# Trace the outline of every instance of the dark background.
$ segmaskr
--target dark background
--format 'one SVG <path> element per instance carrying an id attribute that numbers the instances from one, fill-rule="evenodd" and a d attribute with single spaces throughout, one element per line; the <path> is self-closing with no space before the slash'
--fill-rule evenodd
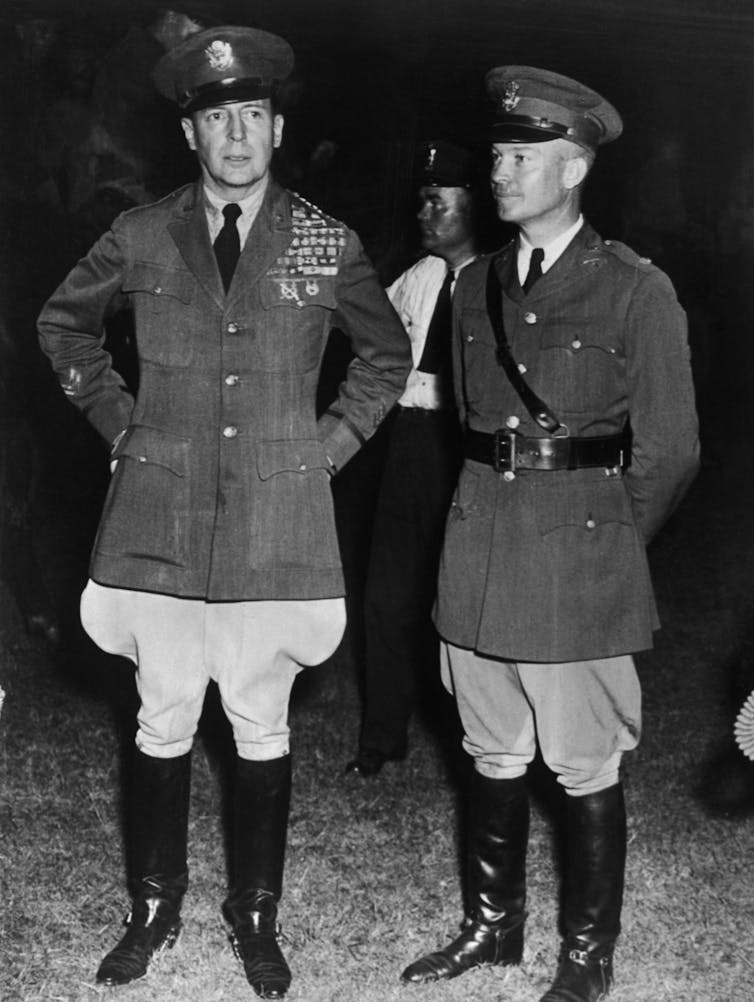
<path id="1" fill-rule="evenodd" d="M 509 63 L 540 65 L 576 77 L 605 94 L 625 116 L 625 136 L 602 152 L 591 181 L 587 206 L 594 223 L 608 235 L 620 236 L 623 187 L 669 134 L 682 142 L 684 161 L 682 183 L 696 218 L 717 238 L 715 221 L 725 210 L 727 193 L 741 158 L 751 145 L 754 88 L 754 6 L 746 0 L 324 0 L 188 0 L 183 8 L 229 23 L 245 23 L 276 32 L 290 40 L 298 60 L 291 90 L 296 99 L 287 114 L 284 179 L 305 190 L 307 158 L 323 138 L 337 143 L 337 181 L 328 188 L 317 179 L 309 185 L 326 207 L 356 227 L 387 278 L 398 243 L 410 238 L 411 163 L 415 141 L 434 135 L 471 138 L 479 134 L 487 109 L 482 77 L 491 66 Z M 95 58 L 102 58 L 132 23 L 147 21 L 158 5 L 140 0 L 18 0 L 7 4 L 0 28 L 10 34 L 15 20 L 38 13 L 58 15 L 71 37 L 89 41 Z"/>

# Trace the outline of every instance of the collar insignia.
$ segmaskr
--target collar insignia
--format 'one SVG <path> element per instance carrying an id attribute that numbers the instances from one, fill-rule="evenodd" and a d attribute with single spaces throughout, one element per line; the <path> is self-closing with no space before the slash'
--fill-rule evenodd
<path id="1" fill-rule="evenodd" d="M 229 69 L 233 62 L 233 52 L 230 43 L 219 40 L 215 40 L 209 46 L 204 49 L 210 66 L 213 70 L 222 71 Z"/>
<path id="2" fill-rule="evenodd" d="M 517 96 L 521 86 L 515 81 L 509 81 L 506 85 L 505 91 L 500 103 L 503 110 L 509 113 L 515 109 L 521 99 Z"/>

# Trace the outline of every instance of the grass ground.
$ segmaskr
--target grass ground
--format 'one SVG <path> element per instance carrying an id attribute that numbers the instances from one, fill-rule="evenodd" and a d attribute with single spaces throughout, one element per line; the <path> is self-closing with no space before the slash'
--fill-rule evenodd
<path id="1" fill-rule="evenodd" d="M 80 637 L 57 659 L 24 635 L 5 595 L 0 622 L 0 683 L 8 693 L 0 724 L 0 993 L 3 1002 L 91 1002 L 118 997 L 126 1002 L 239 1002 L 253 997 L 228 945 L 219 909 L 226 888 L 222 818 L 227 736 L 211 697 L 195 755 L 190 832 L 191 887 L 185 904 L 185 930 L 176 947 L 154 963 L 147 979 L 120 990 L 96 988 L 93 977 L 101 957 L 119 937 L 126 904 L 118 785 L 133 691 L 130 671 L 123 663 L 98 656 Z M 414 723 L 409 757 L 369 782 L 342 776 L 343 765 L 356 746 L 359 714 L 358 686 L 350 658 L 344 655 L 302 677 L 293 704 L 294 792 L 285 893 L 280 915 L 293 976 L 290 1002 L 536 1002 L 550 981 L 557 953 L 558 877 L 551 818 L 544 798 L 535 798 L 529 859 L 530 913 L 524 962 L 518 970 L 484 969 L 437 987 L 403 988 L 397 978 L 406 963 L 454 934 L 461 917 L 458 857 L 459 799 L 464 767 L 420 719 Z M 751 879 L 754 821 L 710 818 L 692 796 L 699 769 L 729 728 L 726 672 L 750 634 L 750 571 L 754 554 L 754 531 L 750 514 L 754 493 L 734 463 L 704 472 L 683 507 L 651 550 L 664 629 L 654 651 L 637 659 L 645 694 L 644 742 L 626 763 L 630 838 L 624 930 L 616 957 L 615 1002 L 749 1002 L 754 996 L 754 884 Z M 68 595 L 81 570 L 63 553 L 66 570 L 57 585 Z"/>

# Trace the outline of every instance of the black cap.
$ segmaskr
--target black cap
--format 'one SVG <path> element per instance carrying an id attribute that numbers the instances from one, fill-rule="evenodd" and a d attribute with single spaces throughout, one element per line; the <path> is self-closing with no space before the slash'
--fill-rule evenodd
<path id="1" fill-rule="evenodd" d="M 418 152 L 417 179 L 420 186 L 454 187 L 473 188 L 480 182 L 480 167 L 478 158 L 472 150 L 445 140 L 427 140 L 421 144 Z"/>
<path id="2" fill-rule="evenodd" d="M 596 92 L 574 80 L 548 70 L 525 66 L 504 66 L 491 69 L 485 77 L 487 92 L 495 103 L 495 115 L 490 137 L 493 142 L 535 143 L 562 138 L 591 150 L 618 137 L 622 131 L 622 120 L 616 109 Z"/>
<path id="3" fill-rule="evenodd" d="M 276 85 L 286 79 L 293 69 L 294 57 L 290 44 L 278 36 L 261 30 L 240 26 L 222 26 L 195 33 L 160 59 L 153 72 L 153 81 L 161 94 L 176 103 L 185 114 L 207 107 L 243 100 L 254 100 L 269 97 Z"/>

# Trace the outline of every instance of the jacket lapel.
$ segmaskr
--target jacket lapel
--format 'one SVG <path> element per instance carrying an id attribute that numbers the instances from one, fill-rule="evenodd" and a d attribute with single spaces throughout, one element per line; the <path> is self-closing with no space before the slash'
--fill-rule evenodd
<path id="1" fill-rule="evenodd" d="M 267 273 L 277 258 L 283 255 L 290 243 L 292 235 L 291 211 L 283 189 L 275 182 L 271 180 L 256 218 L 249 233 L 238 262 L 228 294 L 228 302 L 232 301 L 247 290 L 257 284 L 262 276 Z"/>
<path id="2" fill-rule="evenodd" d="M 495 259 L 495 268 L 500 284 L 506 295 L 516 302 L 520 302 L 523 297 L 523 293 L 518 279 L 517 264 L 518 240 L 516 239 L 505 245 Z"/>
<path id="3" fill-rule="evenodd" d="M 527 302 L 534 302 L 554 294 L 563 286 L 579 280 L 584 271 L 584 265 L 590 269 L 600 264 L 603 256 L 602 241 L 588 223 L 584 222 L 581 228 L 552 267 L 537 280 L 527 297 Z M 520 288 L 516 274 L 515 284 Z M 519 297 L 523 299 L 523 291 Z"/>
<path id="4" fill-rule="evenodd" d="M 176 208 L 174 217 L 168 225 L 168 230 L 187 266 L 207 292 L 220 308 L 224 308 L 225 294 L 210 239 L 203 203 L 202 182 L 198 181 L 193 188 L 188 190 L 181 203 Z"/>

